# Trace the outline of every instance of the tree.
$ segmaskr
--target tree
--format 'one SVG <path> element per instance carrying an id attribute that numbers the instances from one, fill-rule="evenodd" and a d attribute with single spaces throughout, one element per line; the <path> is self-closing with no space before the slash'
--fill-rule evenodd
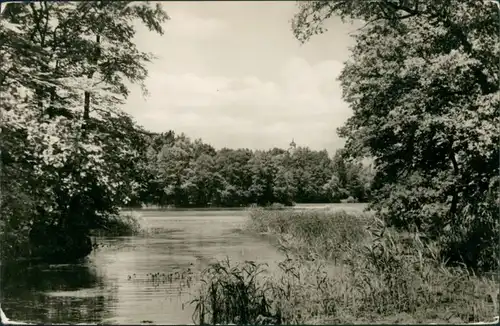
<path id="1" fill-rule="evenodd" d="M 332 160 L 332 168 L 334 172 L 334 173 L 338 179 L 340 184 L 344 187 L 347 185 L 348 179 L 348 169 L 346 166 L 346 160 L 345 162 L 346 153 L 344 149 L 340 149 L 335 152 L 335 153 Z"/>
<path id="2" fill-rule="evenodd" d="M 261 151 L 255 151 L 253 156 L 249 161 L 252 171 L 252 183 L 249 190 L 254 203 L 262 205 L 272 204 L 274 200 L 273 190 L 274 184 L 273 184 L 277 170 L 277 167 L 272 158 L 271 152 Z"/>
<path id="3" fill-rule="evenodd" d="M 335 175 L 332 175 L 332 176 L 328 182 L 323 185 L 322 190 L 329 202 L 338 203 L 343 199 L 348 197 L 348 193 L 346 189 L 341 186 L 339 178 Z"/>
<path id="4" fill-rule="evenodd" d="M 201 154 L 198 158 L 191 163 L 185 180 L 182 186 L 190 200 L 189 203 L 198 206 L 203 206 L 212 204 L 212 201 L 221 178 L 215 176 L 214 162 L 213 157 L 207 154 Z"/>
<path id="5" fill-rule="evenodd" d="M 188 202 L 185 192 L 181 186 L 184 182 L 190 164 L 191 154 L 191 148 L 190 139 L 183 135 L 177 137 L 172 145 L 164 145 L 161 151 L 158 155 L 158 167 L 166 197 L 167 204 L 182 205 Z"/>
<path id="6" fill-rule="evenodd" d="M 5 158 L 2 181 L 15 177 L 14 170 L 24 169 L 28 174 L 24 192 L 30 194 L 33 210 L 22 218 L 17 210 L 7 208 L 11 203 L 2 198 L 2 205 L 11 215 L 2 215 L 2 220 L 9 226 L 12 220 L 25 219 L 23 229 L 29 230 L 30 239 L 39 256 L 78 258 L 89 254 L 89 229 L 102 226 L 107 217 L 116 213 L 119 206 L 128 201 L 137 189 L 130 165 L 138 156 L 136 145 L 138 130 L 132 120 L 119 109 L 128 94 L 126 80 L 142 85 L 147 75 L 145 65 L 153 56 L 138 50 L 132 41 L 135 31 L 133 23 L 138 20 L 154 32 L 163 33 L 161 25 L 168 17 L 159 5 L 153 6 L 146 2 L 142 3 L 101 1 L 74 3 L 55 3 L 44 1 L 38 3 L 8 4 L 3 11 L 0 32 L 2 63 L 0 76 L 5 134 L 2 134 L 2 154 Z M 22 148 L 14 149 L 14 139 L 19 140 Z M 44 236 L 45 231 L 53 233 L 57 240 Z M 7 186 L 7 192 L 14 191 Z"/>
<path id="7" fill-rule="evenodd" d="M 366 191 L 371 185 L 371 176 L 365 175 L 361 164 L 346 160 L 342 151 L 338 152 L 334 159 L 336 163 L 332 164 L 327 151 L 316 151 L 301 146 L 291 153 L 283 149 L 275 148 L 265 151 L 252 151 L 248 149 L 227 149 L 216 150 L 210 145 L 205 143 L 200 139 L 192 141 L 183 134 L 177 136 L 172 132 L 165 134 L 151 136 L 145 140 L 141 137 L 135 142 L 146 148 L 137 151 L 143 156 L 138 161 L 137 172 L 131 174 L 141 185 L 138 197 L 142 198 L 143 202 L 164 205 L 205 207 L 206 206 L 241 206 L 254 203 L 265 205 L 275 202 L 290 205 L 297 201 L 305 203 L 339 201 L 349 197 L 350 192 L 360 200 L 364 200 Z M 331 176 L 339 174 L 343 180 L 341 185 L 336 177 Z"/>
<path id="8" fill-rule="evenodd" d="M 282 203 L 288 206 L 293 205 L 295 198 L 296 190 L 294 176 L 293 171 L 287 163 L 289 159 L 289 154 L 285 151 L 280 151 L 278 152 L 274 150 L 274 153 L 276 153 L 275 160 L 274 160 L 277 167 L 276 173 L 274 176 L 273 185 L 273 196 L 278 203 Z"/>
<path id="9" fill-rule="evenodd" d="M 373 207 L 392 225 L 409 229 L 417 228 L 435 238 L 445 239 L 447 246 L 458 252 L 451 259 L 461 260 L 473 267 L 487 269 L 498 265 L 500 250 L 489 250 L 498 243 L 499 211 L 487 195 L 499 173 L 499 126 L 500 121 L 499 62 L 500 53 L 498 8 L 482 1 L 388 1 L 347 1 L 335 0 L 302 2 L 293 23 L 294 35 L 303 42 L 315 34 L 324 32 L 323 21 L 333 15 L 365 21 L 365 26 L 355 36 L 356 43 L 340 77 L 344 98 L 349 104 L 354 114 L 339 131 L 340 135 L 347 138 L 346 148 L 350 155 L 368 155 L 374 158 L 376 171 L 375 182 L 379 186 L 374 195 Z"/>
<path id="10" fill-rule="evenodd" d="M 250 203 L 250 188 L 252 184 L 252 174 L 249 162 L 253 155 L 252 151 L 245 149 L 239 149 L 235 150 L 224 148 L 217 152 L 215 159 L 215 169 L 219 174 L 223 181 L 220 185 L 219 192 L 219 199 L 217 200 L 221 205 L 234 206 L 244 205 Z"/>

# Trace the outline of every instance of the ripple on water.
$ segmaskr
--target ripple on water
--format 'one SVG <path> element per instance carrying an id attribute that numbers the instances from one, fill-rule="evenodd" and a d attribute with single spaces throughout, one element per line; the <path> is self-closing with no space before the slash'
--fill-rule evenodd
<path id="1" fill-rule="evenodd" d="M 151 232 L 148 236 L 98 238 L 105 246 L 94 252 L 85 263 L 78 266 L 72 265 L 44 267 L 43 271 L 35 268 L 31 271 L 23 270 L 11 273 L 8 287 L 2 281 L 2 306 L 9 307 L 9 318 L 48 323 L 88 323 L 101 322 L 117 324 L 146 324 L 150 322 L 157 324 L 192 324 L 193 307 L 187 303 L 193 298 L 191 294 L 196 286 L 197 276 L 193 275 L 192 283 L 188 287 L 186 280 L 173 280 L 168 282 L 157 276 L 153 281 L 151 275 L 156 273 L 165 274 L 180 272 L 189 268 L 197 274 L 215 260 L 229 258 L 233 263 L 248 260 L 270 263 L 282 259 L 282 255 L 265 239 L 243 234 L 239 229 L 245 221 L 246 211 L 205 211 L 157 212 L 141 214 Z"/>
<path id="2" fill-rule="evenodd" d="M 44 293 L 45 296 L 56 297 L 85 298 L 89 298 L 102 296 L 102 290 L 93 288 L 89 289 L 85 289 L 74 291 L 57 291 Z"/>

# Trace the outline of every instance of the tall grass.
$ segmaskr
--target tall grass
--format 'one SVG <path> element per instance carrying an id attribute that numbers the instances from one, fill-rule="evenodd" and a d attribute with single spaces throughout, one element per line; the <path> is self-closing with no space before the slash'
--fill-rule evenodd
<path id="1" fill-rule="evenodd" d="M 355 215 L 342 211 L 333 213 L 329 209 L 296 211 L 292 210 L 276 211 L 269 211 L 261 209 L 250 210 L 250 216 L 248 228 L 255 232 L 261 232 L 276 235 L 283 246 L 305 259 L 313 259 L 317 258 L 336 261 L 343 258 L 355 247 L 360 245 L 367 237 L 367 231 L 366 227 L 371 221 L 368 215 L 361 214 Z"/>
<path id="2" fill-rule="evenodd" d="M 269 276 L 267 264 L 260 264 L 250 261 L 238 264 L 231 264 L 229 260 L 222 261 L 211 265 L 202 273 L 202 285 L 196 298 L 192 303 L 196 304 L 193 322 L 200 324 L 295 324 L 314 322 L 318 316 L 328 315 L 334 312 L 335 307 L 331 305 L 331 300 L 333 294 L 329 279 L 321 268 L 321 264 L 313 263 L 297 265 L 297 259 L 289 257 L 278 264 L 278 270 Z"/>
<path id="3" fill-rule="evenodd" d="M 487 321 L 498 314 L 498 278 L 477 276 L 462 267 L 449 268 L 440 255 L 440 249 L 436 244 L 423 240 L 421 235 L 399 233 L 384 226 L 382 222 L 366 215 L 358 215 L 323 210 L 313 211 L 269 211 L 258 209 L 251 211 L 249 228 L 258 232 L 266 232 L 278 237 L 288 257 L 266 276 L 262 272 L 269 268 L 250 262 L 233 266 L 227 261 L 210 266 L 202 275 L 203 285 L 195 302 L 198 323 L 274 324 L 363 323 L 383 322 L 391 323 Z"/>
<path id="4" fill-rule="evenodd" d="M 392 230 L 383 230 L 372 234 L 371 243 L 356 250 L 347 263 L 349 267 L 349 285 L 353 294 L 357 297 L 355 310 L 373 320 L 386 316 L 403 313 L 411 316 L 416 320 L 434 320 L 462 322 L 485 321 L 499 314 L 497 302 L 499 279 L 479 277 L 469 272 L 467 268 L 454 268 L 446 267 L 446 261 L 440 257 L 439 249 L 434 243 L 426 243 L 417 235 L 400 234 Z"/>
<path id="5" fill-rule="evenodd" d="M 272 319 L 277 323 L 280 319 L 278 314 L 271 312 L 271 305 L 267 302 L 269 287 L 269 283 L 265 282 L 260 282 L 257 278 L 259 274 L 263 272 L 263 266 L 250 261 L 242 265 L 231 266 L 229 259 L 212 265 L 203 272 L 201 280 L 203 284 L 198 297 L 192 303 L 196 304 L 195 308 L 194 319 L 200 324 L 228 324 L 232 323 L 243 324 L 257 324 L 263 321 L 267 318 Z"/>

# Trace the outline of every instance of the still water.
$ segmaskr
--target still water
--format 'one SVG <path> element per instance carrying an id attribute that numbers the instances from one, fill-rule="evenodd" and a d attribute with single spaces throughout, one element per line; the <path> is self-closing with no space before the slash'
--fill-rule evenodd
<path id="1" fill-rule="evenodd" d="M 103 245 L 88 257 L 85 262 L 77 265 L 14 265 L 2 266 L 1 283 L 1 307 L 10 319 L 39 323 L 102 323 L 125 324 L 149 323 L 162 324 L 192 324 L 193 306 L 189 304 L 196 288 L 196 276 L 214 260 L 229 258 L 231 262 L 241 262 L 248 260 L 269 264 L 271 269 L 283 257 L 267 239 L 249 234 L 243 231 L 248 213 L 244 210 L 193 210 L 157 211 L 140 211 L 141 222 L 150 232 L 148 236 L 102 238 L 97 241 Z M 361 204 L 328 205 L 347 210 L 362 210 L 365 206 Z M 326 205 L 299 205 L 297 209 L 318 208 Z M 185 273 L 189 269 L 193 274 L 193 279 L 189 280 Z M 151 274 L 159 273 L 153 282 Z"/>

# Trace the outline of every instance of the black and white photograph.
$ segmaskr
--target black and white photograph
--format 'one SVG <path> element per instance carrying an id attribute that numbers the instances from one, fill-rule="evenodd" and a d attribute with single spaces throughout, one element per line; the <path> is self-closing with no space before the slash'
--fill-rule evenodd
<path id="1" fill-rule="evenodd" d="M 0 1 L 0 325 L 330 325 L 407 324 L 492 325 L 500 323 L 500 0 L 428 0 L 214 1 Z"/>

